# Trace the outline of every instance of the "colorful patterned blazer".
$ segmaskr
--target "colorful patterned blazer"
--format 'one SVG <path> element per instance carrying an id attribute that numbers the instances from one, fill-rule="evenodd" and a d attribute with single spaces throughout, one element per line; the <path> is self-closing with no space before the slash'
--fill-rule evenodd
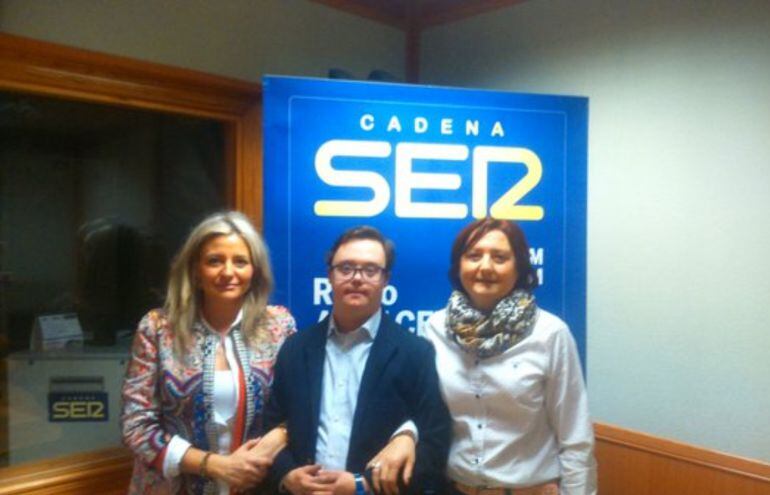
<path id="1" fill-rule="evenodd" d="M 166 445 L 177 434 L 201 450 L 216 450 L 218 432 L 213 420 L 213 390 L 216 349 L 221 337 L 201 322 L 194 325 L 192 350 L 181 358 L 174 354 L 172 329 L 162 310 L 152 310 L 141 320 L 132 344 L 132 354 L 122 392 L 123 403 L 122 420 L 123 442 L 136 454 L 129 494 L 168 494 L 177 493 L 194 494 L 215 493 L 216 485 L 213 481 L 186 473 L 173 480 L 164 478 L 162 468 Z M 230 332 L 236 356 L 240 364 L 239 401 L 232 431 L 232 450 L 261 433 L 263 407 L 268 397 L 273 376 L 273 367 L 278 350 L 285 339 L 296 331 L 295 320 L 283 306 L 268 306 L 267 335 L 257 346 L 247 347 L 238 324 Z"/>

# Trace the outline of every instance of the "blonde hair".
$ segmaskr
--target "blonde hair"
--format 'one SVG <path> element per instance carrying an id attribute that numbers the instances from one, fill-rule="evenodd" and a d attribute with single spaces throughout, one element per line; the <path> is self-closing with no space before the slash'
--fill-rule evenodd
<path id="1" fill-rule="evenodd" d="M 235 211 L 227 211 L 210 215 L 197 225 L 191 232 L 182 247 L 172 261 L 164 307 L 168 321 L 174 333 L 174 347 L 181 355 L 192 342 L 192 329 L 202 303 L 201 296 L 197 287 L 197 264 L 203 244 L 215 236 L 237 234 L 248 246 L 254 271 L 250 286 L 244 298 L 241 330 L 247 342 L 254 343 L 258 341 L 267 316 L 267 301 L 273 285 L 273 280 L 267 248 L 261 237 L 245 215 Z"/>

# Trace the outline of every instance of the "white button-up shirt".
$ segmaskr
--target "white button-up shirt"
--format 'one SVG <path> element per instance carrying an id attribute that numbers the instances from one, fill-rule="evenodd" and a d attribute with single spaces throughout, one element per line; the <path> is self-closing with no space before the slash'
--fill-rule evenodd
<path id="1" fill-rule="evenodd" d="M 316 447 L 316 462 L 328 470 L 345 470 L 350 441 L 351 432 L 362 376 L 381 321 L 381 310 L 377 310 L 359 329 L 345 333 L 339 332 L 331 318 L 326 342 L 322 384 L 322 390 L 318 432 Z"/>
<path id="2" fill-rule="evenodd" d="M 426 336 L 434 345 L 443 397 L 451 413 L 453 425 L 453 437 L 448 462 L 448 475 L 453 480 L 467 485 L 514 488 L 530 486 L 561 478 L 561 495 L 592 495 L 596 493 L 596 468 L 593 454 L 594 440 L 581 368 L 574 340 L 566 324 L 550 313 L 538 309 L 537 321 L 531 334 L 514 346 L 499 355 L 481 360 L 461 349 L 447 333 L 445 325 L 446 310 L 432 314 L 426 327 Z"/>

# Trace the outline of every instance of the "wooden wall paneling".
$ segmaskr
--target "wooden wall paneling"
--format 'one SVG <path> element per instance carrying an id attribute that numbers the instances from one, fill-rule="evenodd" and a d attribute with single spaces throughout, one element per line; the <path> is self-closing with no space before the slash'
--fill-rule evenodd
<path id="1" fill-rule="evenodd" d="M 191 70 L 172 67 L 58 45 L 31 39 L 0 33 L 0 89 L 92 102 L 177 113 L 223 120 L 240 117 L 259 94 L 259 85 Z"/>
<path id="2" fill-rule="evenodd" d="M 432 8 L 423 12 L 420 19 L 420 28 L 423 29 L 433 26 L 450 23 L 494 10 L 511 6 L 517 4 L 522 3 L 527 0 L 478 0 L 473 2 L 456 2 L 448 6 L 444 6 L 437 4 Z"/>
<path id="3" fill-rule="evenodd" d="M 605 424 L 595 424 L 597 445 L 596 454 L 599 470 L 599 486 L 601 495 L 770 495 L 770 464 L 697 447 Z"/>
<path id="4" fill-rule="evenodd" d="M 21 465 L 2 469 L 0 473 L 0 495 L 74 495 L 91 494 L 110 495 L 125 494 L 130 480 L 133 458 L 130 452 L 123 448 L 112 448 Z"/>
<path id="5" fill-rule="evenodd" d="M 217 120 L 224 124 L 225 139 L 226 197 L 232 207 L 239 209 L 259 223 L 262 217 L 261 196 L 261 85 L 198 72 L 98 53 L 0 33 L 0 90 L 110 105 L 172 113 Z M 122 447 L 0 469 L 0 495 L 21 494 L 98 494 L 125 493 L 131 472 L 132 455 Z"/>
<path id="6" fill-rule="evenodd" d="M 344 11 L 402 29 L 407 29 L 411 25 L 420 29 L 436 25 L 452 22 L 483 13 L 521 3 L 527 0 L 475 0 L 471 1 L 463 0 L 405 0 L 398 2 L 387 2 L 372 0 L 310 0 L 335 9 Z M 416 15 L 413 22 L 408 14 L 411 9 Z"/>
<path id="7" fill-rule="evenodd" d="M 247 214 L 261 231 L 263 216 L 262 206 L 263 202 L 263 182 L 262 165 L 263 161 L 262 130 L 262 106 L 260 97 L 249 108 L 236 123 L 237 127 L 236 135 L 238 140 L 237 150 L 239 155 L 237 162 L 235 185 L 235 203 L 238 209 Z"/>
<path id="8" fill-rule="evenodd" d="M 770 464 L 720 453 L 604 424 L 595 424 L 597 447 L 596 454 L 599 466 L 599 494 L 604 495 L 770 495 Z M 10 475 L 10 480 L 0 481 L 0 495 L 17 495 L 23 493 L 33 495 L 94 493 L 99 494 L 124 493 L 130 476 L 132 459 L 129 452 L 121 448 L 117 448 L 7 469 L 2 473 Z"/>
<path id="9" fill-rule="evenodd" d="M 316 3 L 322 4 L 332 8 L 344 11 L 388 25 L 401 29 L 405 29 L 405 16 L 393 13 L 391 8 L 383 2 L 379 5 L 374 5 L 370 2 L 364 2 L 353 0 L 310 0 Z M 407 0 L 407 3 L 413 3 L 418 0 Z"/>

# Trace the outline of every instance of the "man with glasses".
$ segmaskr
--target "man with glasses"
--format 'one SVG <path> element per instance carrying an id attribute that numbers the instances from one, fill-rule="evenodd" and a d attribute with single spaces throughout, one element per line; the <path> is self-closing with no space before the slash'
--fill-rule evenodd
<path id="1" fill-rule="evenodd" d="M 451 434 L 449 413 L 441 398 L 432 347 L 394 322 L 381 308 L 382 293 L 388 282 L 394 259 L 393 245 L 375 228 L 363 226 L 348 230 L 337 239 L 327 257 L 328 275 L 333 291 L 333 306 L 330 316 L 314 326 L 299 332 L 286 341 L 278 355 L 272 393 L 265 412 L 265 429 L 284 424 L 288 429 L 289 445 L 274 461 L 271 476 L 280 491 L 301 495 L 319 492 L 340 495 L 374 493 L 366 464 L 396 435 L 409 435 L 413 428 L 403 428 L 408 420 L 413 420 L 419 432 L 414 476 L 405 491 L 412 493 L 440 493 Z M 394 494 L 396 486 L 390 485 L 384 491 Z"/>

